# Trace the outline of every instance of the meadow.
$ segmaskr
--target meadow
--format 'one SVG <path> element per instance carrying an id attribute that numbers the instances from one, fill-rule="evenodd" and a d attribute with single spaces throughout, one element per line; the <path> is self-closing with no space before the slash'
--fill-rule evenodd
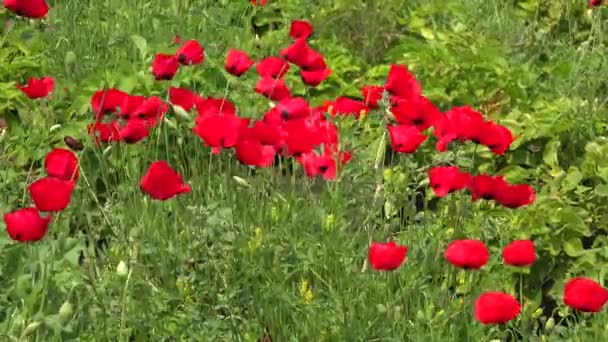
<path id="1" fill-rule="evenodd" d="M 603 341 L 607 335 L 608 279 L 608 4 L 601 1 L 563 0 L 381 0 L 129 0 L 4 0 L 0 14 L 0 254 L 0 341 Z"/>

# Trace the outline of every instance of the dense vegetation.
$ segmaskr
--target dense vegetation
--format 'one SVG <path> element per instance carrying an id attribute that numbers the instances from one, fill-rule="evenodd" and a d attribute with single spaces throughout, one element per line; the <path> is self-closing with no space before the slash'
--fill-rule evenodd
<path id="1" fill-rule="evenodd" d="M 585 277 L 604 286 L 608 258 L 608 5 L 590 9 L 584 1 L 498 0 L 381 0 L 269 0 L 264 6 L 243 0 L 91 1 L 50 1 L 47 19 L 28 19 L 0 8 L 0 212 L 4 214 L 35 205 L 53 214 L 47 232 L 39 237 L 12 233 L 5 216 L 0 244 L 0 336 L 8 340 L 63 341 L 239 341 L 378 341 L 551 340 L 600 341 L 608 332 L 605 309 L 593 314 L 565 302 L 564 287 L 574 277 Z M 243 165 L 241 130 L 231 147 L 226 127 L 237 123 L 202 119 L 201 110 L 228 111 L 225 99 L 234 104 L 238 117 L 260 120 L 284 98 L 269 100 L 275 88 L 254 91 L 260 78 L 254 65 L 240 76 L 224 65 L 229 48 L 246 52 L 253 62 L 279 53 L 295 41 L 289 34 L 293 20 L 308 20 L 315 30 L 306 42 L 323 56 L 328 72 L 310 76 L 323 78 L 318 86 L 305 86 L 295 62 L 283 79 L 294 97 L 304 98 L 329 134 L 335 126 L 340 135 L 327 140 L 306 163 L 301 157 L 279 156 L 266 144 L 253 158 L 257 166 Z M 485 141 L 495 135 L 461 136 L 440 153 L 437 148 L 437 123 L 423 133 L 428 136 L 410 151 L 390 132 L 386 126 L 396 124 L 391 110 L 396 93 L 387 84 L 397 65 L 405 66 L 421 86 L 422 94 L 444 114 L 466 107 L 513 133 L 504 153 Z M 165 115 L 142 135 L 102 143 L 97 128 L 108 88 L 161 100 L 153 106 Z M 503 175 L 506 184 L 528 184 L 535 194 L 530 203 L 501 198 L 472 200 L 470 183 L 440 198 L 427 171 L 446 164 L 472 175 Z M 33 199 L 31 184 L 49 174 L 47 155 L 56 148 L 69 148 L 78 156 L 78 172 L 65 209 L 61 208 L 61 193 L 41 190 L 44 205 Z M 473 309 L 480 294 L 496 290 L 511 295 L 520 305 L 518 317 L 504 324 L 483 325 Z M 191 38 L 204 46 L 204 62 L 180 67 L 174 77 L 158 77 L 157 53 L 172 55 Z M 491 255 L 477 270 L 456 267 L 445 249 L 452 241 L 480 239 Z M 535 260 L 529 267 L 510 267 L 501 255 L 503 248 L 516 239 L 533 240 Z M 369 245 L 391 241 L 407 247 L 407 257 L 395 266 L 375 263 Z M 55 80 L 51 96 L 32 101 L 18 86 L 45 75 Z M 161 185 L 145 172 L 162 159 L 182 178 L 170 199 L 160 200 L 175 179 L 164 174 Z M 360 90 L 367 85 L 388 86 L 376 109 Z M 170 87 L 187 89 L 215 102 L 193 102 L 171 96 Z M 298 143 L 316 134 L 284 125 Z M 222 149 L 209 148 L 214 136 Z M 275 108 L 280 120 L 290 116 Z"/>

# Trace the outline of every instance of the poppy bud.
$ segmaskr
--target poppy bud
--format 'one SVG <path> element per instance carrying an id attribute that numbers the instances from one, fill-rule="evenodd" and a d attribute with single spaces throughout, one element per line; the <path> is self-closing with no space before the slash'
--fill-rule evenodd
<path id="1" fill-rule="evenodd" d="M 74 151 L 80 151 L 84 149 L 84 147 L 83 143 L 79 140 L 70 136 L 65 136 L 64 139 L 65 144 L 71 149 Z"/>
<path id="2" fill-rule="evenodd" d="M 36 332 L 36 331 L 41 324 L 41 322 L 36 321 L 31 323 L 30 323 L 23 332 L 22 335 L 24 337 L 29 336 Z"/>
<path id="3" fill-rule="evenodd" d="M 116 272 L 119 277 L 123 277 L 127 276 L 129 269 L 128 271 L 128 267 L 125 262 L 121 260 L 118 264 L 116 270 Z"/>
<path id="4" fill-rule="evenodd" d="M 66 322 L 72 317 L 73 311 L 73 305 L 69 302 L 65 301 L 62 305 L 59 310 L 59 318 L 61 322 Z"/>

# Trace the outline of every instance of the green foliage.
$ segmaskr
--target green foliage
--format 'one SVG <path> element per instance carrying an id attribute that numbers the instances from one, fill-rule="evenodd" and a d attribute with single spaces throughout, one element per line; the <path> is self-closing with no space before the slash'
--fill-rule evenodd
<path id="1" fill-rule="evenodd" d="M 0 126 L 0 212 L 28 205 L 26 185 L 41 175 L 42 158 L 67 135 L 81 138 L 87 147 L 80 154 L 81 178 L 69 208 L 54 221 L 46 240 L 30 245 L 12 243 L 6 234 L 0 235 L 0 330 L 9 339 L 46 341 L 79 340 L 145 341 L 155 338 L 201 341 L 258 340 L 266 327 L 275 341 L 404 340 L 600 340 L 606 334 L 605 313 L 577 318 L 561 304 L 562 284 L 570 276 L 583 275 L 603 281 L 608 260 L 605 246 L 608 241 L 608 78 L 608 10 L 589 12 L 582 1 L 488 1 L 482 0 L 376 1 L 270 0 L 265 7 L 252 7 L 249 1 L 117 1 L 65 1 L 55 4 L 47 23 L 31 22 L 0 13 L 5 23 L 0 42 L 0 117 L 9 127 Z M 133 93 L 166 97 L 169 85 L 152 80 L 149 67 L 155 52 L 174 52 L 173 35 L 203 42 L 207 61 L 178 74 L 170 85 L 191 88 L 206 96 L 229 96 L 244 116 L 259 117 L 268 109 L 268 102 L 252 92 L 257 76 L 251 71 L 237 81 L 223 70 L 225 52 L 232 47 L 243 49 L 257 59 L 276 54 L 291 41 L 286 33 L 292 19 L 309 19 L 316 29 L 310 44 L 323 53 L 333 73 L 317 90 L 294 86 L 294 91 L 317 105 L 341 95 L 358 96 L 361 85 L 382 84 L 391 63 L 403 63 L 412 69 L 423 85 L 424 93 L 443 110 L 467 104 L 511 129 L 518 138 L 506 155 L 498 158 L 485 149 L 464 145 L 443 154 L 436 153 L 431 138 L 415 155 L 395 156 L 386 153 L 387 138 L 382 109 L 356 122 L 349 118 L 338 121 L 343 148 L 355 150 L 354 158 L 335 183 L 305 179 L 299 167 L 285 177 L 277 168 L 252 171 L 238 164 L 229 152 L 214 157 L 193 134 L 185 113 L 176 113 L 144 144 L 96 149 L 85 132 L 92 119 L 90 96 L 99 89 L 114 87 Z M 532 184 L 537 192 L 536 204 L 516 211 L 473 202 L 463 193 L 437 201 L 428 187 L 426 168 L 441 163 L 457 164 L 467 171 L 504 174 L 510 182 Z M 161 204 L 143 197 L 137 184 L 150 161 L 167 159 L 194 188 L 191 194 Z M 473 322 L 471 301 L 484 290 L 500 290 L 524 296 L 521 318 L 505 326 L 488 328 Z M 450 240 L 465 237 L 486 240 L 493 256 L 489 264 L 477 273 L 457 272 L 444 261 L 443 251 Z M 371 273 L 366 261 L 368 243 L 391 238 L 410 247 L 407 261 L 396 273 Z M 500 248 L 516 238 L 533 238 L 540 260 L 530 270 L 515 270 L 501 265 Z M 40 103 L 25 99 L 15 85 L 49 74 L 58 80 L 52 99 Z M 298 75 L 290 74 L 286 82 L 297 85 Z M 557 309 L 547 304 L 547 298 L 556 299 Z"/>

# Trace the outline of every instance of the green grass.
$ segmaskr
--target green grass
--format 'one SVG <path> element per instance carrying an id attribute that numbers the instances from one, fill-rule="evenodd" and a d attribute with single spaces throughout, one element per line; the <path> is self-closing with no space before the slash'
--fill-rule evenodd
<path id="1" fill-rule="evenodd" d="M 267 327 L 274 341 L 600 341 L 608 333 L 607 314 L 584 315 L 576 325 L 571 314 L 563 320 L 573 324 L 544 329 L 549 312 L 539 312 L 545 267 L 559 276 L 549 294 L 556 298 L 560 314 L 572 313 L 561 302 L 562 280 L 590 269 L 588 265 L 564 260 L 564 269 L 557 268 L 565 255 L 546 252 L 570 236 L 545 236 L 536 240 L 545 261 L 523 275 L 501 264 L 500 248 L 516 238 L 536 236 L 535 217 L 547 216 L 541 207 L 507 210 L 486 204 L 472 204 L 467 194 L 454 194 L 439 203 L 437 211 L 414 212 L 415 187 L 421 187 L 428 202 L 433 196 L 424 182 L 428 166 L 448 159 L 470 171 L 497 172 L 508 164 L 524 165 L 541 201 L 554 198 L 546 167 L 525 165 L 530 158 L 542 159 L 532 147 L 563 137 L 559 156 L 562 169 L 579 164 L 586 143 L 606 134 L 608 54 L 606 10 L 584 21 L 585 2 L 564 0 L 559 20 L 538 11 L 522 12 L 516 1 L 339 1 L 269 0 L 269 5 L 255 10 L 246 0 L 86 1 L 51 1 L 50 25 L 29 40 L 20 38 L 24 30 L 38 30 L 37 26 L 20 20 L 6 37 L 23 43 L 39 65 L 37 73 L 20 77 L 51 75 L 57 79 L 56 97 L 42 105 L 17 106 L 24 128 L 10 130 L 0 143 L 0 211 L 5 212 L 29 204 L 25 186 L 43 174 L 40 159 L 68 133 L 88 142 L 81 154 L 81 176 L 69 208 L 54 221 L 46 238 L 37 244 L 14 244 L 5 233 L 0 236 L 0 330 L 7 340 L 72 341 L 256 341 Z M 258 58 L 274 54 L 289 43 L 287 32 L 291 19 L 310 19 L 315 26 L 314 46 L 323 52 L 335 74 L 315 93 L 294 87 L 316 105 L 342 94 L 355 94 L 362 84 L 382 83 L 391 62 L 412 65 L 427 94 L 443 109 L 465 103 L 484 110 L 499 89 L 507 98 L 496 111 L 486 110 L 522 135 L 522 148 L 498 160 L 483 154 L 475 160 L 472 148 L 440 156 L 429 142 L 413 156 L 401 156 L 393 165 L 384 165 L 382 114 L 368 117 L 364 123 L 340 122 L 343 142 L 355 148 L 355 158 L 335 182 L 306 179 L 298 165 L 288 176 L 275 168 L 255 171 L 239 164 L 228 150 L 215 157 L 191 131 L 189 121 L 163 126 L 144 144 L 97 149 L 86 136 L 86 125 L 93 120 L 87 103 L 95 90 L 113 86 L 135 93 L 165 97 L 169 84 L 154 83 L 149 71 L 150 60 L 157 51 L 171 51 L 172 35 L 196 39 L 204 45 L 207 59 L 201 67 L 181 70 L 171 85 L 189 87 L 204 95 L 231 98 L 244 116 L 259 117 L 268 109 L 268 102 L 251 91 L 256 80 L 253 70 L 237 81 L 222 70 L 226 50 L 235 46 Z M 520 317 L 504 326 L 486 327 L 473 320 L 472 304 L 477 295 L 490 289 L 525 296 Z M 192 192 L 165 202 L 152 201 L 139 190 L 139 180 L 151 162 L 166 159 L 192 187 Z M 467 237 L 486 240 L 493 257 L 480 272 L 459 271 L 445 261 L 443 251 L 450 240 Z M 373 272 L 366 263 L 368 243 L 390 239 L 410 247 L 407 260 L 399 270 L 389 273 Z M 273 24 L 257 38 L 251 27 L 252 18 Z M 607 258 L 599 255 L 591 274 L 603 276 Z M 389 207 L 404 207 L 409 217 L 395 217 Z M 109 245 L 102 253 L 93 247 L 103 238 Z M 138 48 L 132 36 L 142 37 L 147 44 Z M 6 76 L 1 82 L 23 82 Z M 538 62 L 543 53 L 549 62 Z M 116 271 L 122 261 L 127 268 Z M 71 303 L 69 315 L 64 303 Z"/>

